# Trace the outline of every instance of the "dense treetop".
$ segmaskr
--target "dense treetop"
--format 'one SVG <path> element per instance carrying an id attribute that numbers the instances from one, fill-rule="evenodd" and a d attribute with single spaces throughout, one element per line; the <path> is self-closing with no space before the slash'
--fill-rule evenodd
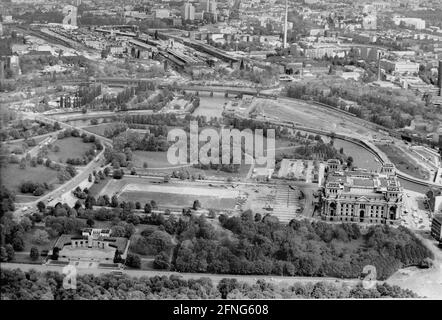
<path id="1" fill-rule="evenodd" d="M 120 300 L 182 299 L 261 299 L 326 298 L 412 298 L 417 297 L 413 292 L 385 284 L 378 284 L 374 289 L 365 289 L 360 285 L 353 287 L 322 282 L 305 284 L 298 283 L 288 286 L 276 286 L 259 279 L 254 285 L 232 279 L 223 279 L 216 286 L 210 278 L 191 279 L 185 280 L 175 274 L 169 277 L 163 276 L 133 278 L 125 275 L 120 277 L 108 274 L 98 276 L 84 275 L 77 277 L 77 290 L 67 290 L 63 288 L 63 274 L 55 272 L 40 273 L 33 270 L 26 272 L 17 269 L 15 270 L 2 270 L 0 281 L 1 291 L 1 299 L 6 300 L 12 299 L 17 300 L 83 300 L 88 299 L 107 300 L 111 299 Z"/>

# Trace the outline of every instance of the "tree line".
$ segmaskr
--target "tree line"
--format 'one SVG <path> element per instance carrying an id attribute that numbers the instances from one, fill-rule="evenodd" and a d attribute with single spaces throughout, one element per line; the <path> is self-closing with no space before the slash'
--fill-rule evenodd
<path id="1" fill-rule="evenodd" d="M 240 217 L 221 215 L 219 219 L 222 229 L 217 229 L 203 217 L 170 217 L 161 224 L 166 232 L 178 241 L 171 254 L 167 250 L 164 254 L 169 258 L 171 269 L 183 272 L 200 272 L 240 274 L 270 274 L 294 276 L 323 276 L 351 278 L 359 277 L 365 265 L 375 265 L 379 279 L 386 279 L 400 268 L 414 265 L 425 266 L 428 258 L 433 259 L 433 253 L 410 231 L 404 227 L 394 228 L 384 225 L 371 226 L 364 234 L 357 224 L 330 224 L 320 221 L 313 222 L 292 220 L 289 225 L 281 225 L 276 217 L 255 215 L 250 211 L 244 211 Z"/>
<path id="2" fill-rule="evenodd" d="M 0 141 L 3 141 L 19 139 L 30 139 L 31 137 L 41 135 L 60 130 L 61 128 L 59 123 L 55 121 L 54 125 L 41 122 L 37 122 L 25 119 L 26 120 L 18 120 L 9 127 L 0 129 Z"/>
<path id="3" fill-rule="evenodd" d="M 340 99 L 345 99 L 357 103 L 358 107 L 350 107 L 349 111 L 359 117 L 390 129 L 401 128 L 409 125 L 412 117 L 416 115 L 422 115 L 427 119 L 431 118 L 432 111 L 425 108 L 425 103 L 413 94 L 404 90 L 395 90 L 378 88 L 348 80 L 339 80 L 327 81 L 327 79 L 313 80 L 306 83 L 300 83 L 290 84 L 287 88 L 286 94 L 289 97 L 306 100 L 313 100 L 327 104 L 336 107 L 341 107 Z M 403 117 L 405 113 L 410 117 Z"/>
<path id="4" fill-rule="evenodd" d="M 49 271 L 43 273 L 32 270 L 25 272 L 18 269 L 12 270 L 4 269 L 1 273 L 0 280 L 2 300 L 89 300 L 93 299 L 104 300 L 116 299 L 121 300 L 191 299 L 294 299 L 298 298 L 309 299 L 364 298 L 417 298 L 416 294 L 409 290 L 404 290 L 397 286 L 391 286 L 387 284 L 379 284 L 371 289 L 364 289 L 361 284 L 354 287 L 322 282 L 304 284 L 299 282 L 285 287 L 269 283 L 263 280 L 259 280 L 254 283 L 249 283 L 232 279 L 222 279 L 216 286 L 210 278 L 190 279 L 186 280 L 176 275 L 148 277 L 144 276 L 137 278 L 124 275 L 119 277 L 109 274 L 104 274 L 99 276 L 87 275 L 77 275 L 77 290 L 68 290 L 63 287 L 64 276 L 59 272 Z"/>

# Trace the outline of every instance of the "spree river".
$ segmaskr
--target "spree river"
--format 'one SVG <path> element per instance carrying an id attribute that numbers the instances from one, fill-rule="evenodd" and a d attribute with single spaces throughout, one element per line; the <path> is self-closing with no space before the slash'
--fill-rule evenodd
<path id="1" fill-rule="evenodd" d="M 335 148 L 338 150 L 342 147 L 345 154 L 354 158 L 354 166 L 365 169 L 369 171 L 378 171 L 381 166 L 380 162 L 377 160 L 376 156 L 362 147 L 349 141 L 339 139 L 335 139 L 334 144 Z M 416 192 L 425 193 L 428 189 L 428 188 L 415 183 L 404 180 L 399 178 L 401 185 L 405 188 Z"/>

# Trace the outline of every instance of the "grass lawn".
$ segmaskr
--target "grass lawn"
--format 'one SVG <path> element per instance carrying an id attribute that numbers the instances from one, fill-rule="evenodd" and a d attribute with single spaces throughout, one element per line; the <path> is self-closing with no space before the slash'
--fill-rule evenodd
<path id="1" fill-rule="evenodd" d="M 148 168 L 162 168 L 174 166 L 168 162 L 167 157 L 167 152 L 140 151 L 136 151 L 134 152 L 133 153 L 133 162 L 134 166 L 139 168 L 143 168 L 143 164 L 145 161 L 148 165 Z"/>
<path id="2" fill-rule="evenodd" d="M 7 143 L 7 142 L 3 145 L 7 151 L 8 152 L 5 151 L 6 154 L 8 154 L 17 149 L 22 149 L 24 154 L 34 147 L 29 147 L 24 141 L 20 141 L 20 142 L 11 143 Z M 48 137 L 36 137 L 34 139 L 37 145 L 42 141 Z"/>
<path id="3" fill-rule="evenodd" d="M 45 261 L 46 257 L 42 257 L 41 254 L 44 249 L 50 251 L 58 238 L 59 237 L 50 238 L 48 243 L 44 244 L 34 244 L 33 239 L 34 233 L 38 230 L 42 230 L 46 229 L 42 226 L 37 226 L 28 232 L 25 232 L 23 236 L 24 243 L 24 247 L 23 251 L 16 251 L 12 262 L 19 263 L 41 264 Z M 40 254 L 39 258 L 35 261 L 30 258 L 30 252 L 32 247 L 36 247 Z"/>
<path id="4" fill-rule="evenodd" d="M 436 157 L 437 159 L 437 156 L 436 156 L 430 152 L 424 149 L 415 149 L 414 151 L 421 155 L 422 156 L 426 158 L 431 160 L 433 163 Z"/>
<path id="5" fill-rule="evenodd" d="M 281 155 L 289 155 L 293 153 L 297 147 L 298 147 L 302 144 L 296 142 L 292 142 L 288 140 L 284 140 L 278 139 L 277 141 L 276 139 L 275 146 L 276 150 L 275 151 L 275 156 L 277 157 Z"/>
<path id="6" fill-rule="evenodd" d="M 83 158 L 85 152 L 93 147 L 93 143 L 83 143 L 82 138 L 69 137 L 59 140 L 57 140 L 54 145 L 60 148 L 58 152 L 49 151 L 48 156 L 52 161 L 60 162 L 65 163 L 67 158 Z"/>
<path id="7" fill-rule="evenodd" d="M 428 179 L 429 175 L 428 171 L 422 168 L 411 158 L 405 154 L 402 150 L 397 147 L 393 145 L 376 145 L 380 150 L 386 154 L 389 159 L 399 170 L 404 172 L 414 177 L 422 179 Z"/>
<path id="8" fill-rule="evenodd" d="M 146 162 L 148 166 L 146 172 L 154 173 L 171 173 L 174 171 L 180 170 L 181 168 L 177 166 L 169 163 L 167 159 L 167 152 L 136 151 L 133 154 L 133 163 L 136 168 L 143 168 L 143 163 Z M 182 167 L 183 170 L 188 170 L 190 174 L 197 174 L 202 173 L 204 176 L 209 177 L 211 176 L 228 178 L 227 177 L 242 178 L 246 177 L 248 170 L 249 172 L 250 164 L 245 164 L 240 167 L 239 172 L 233 173 L 226 172 L 222 171 L 212 170 L 203 170 L 190 166 Z M 141 174 L 144 173 L 144 169 L 138 169 L 137 172 Z"/>
<path id="9" fill-rule="evenodd" d="M 100 193 L 101 191 L 107 184 L 112 178 L 109 177 L 103 180 L 102 181 L 101 179 L 99 183 L 93 183 L 91 187 L 89 189 L 89 194 L 94 197 L 97 197 Z"/>
<path id="10" fill-rule="evenodd" d="M 18 164 L 8 164 L 1 168 L 0 176 L 1 178 L 1 184 L 10 190 L 15 192 L 18 194 L 22 194 L 19 189 L 20 184 L 25 181 L 30 181 L 43 183 L 54 184 L 58 182 L 57 175 L 58 171 L 50 169 L 43 165 L 38 165 L 34 167 L 27 165 L 26 169 L 20 169 Z"/>
<path id="11" fill-rule="evenodd" d="M 36 244 L 32 242 L 34 234 L 37 230 L 45 230 L 45 228 L 43 227 L 37 227 L 37 226 L 29 232 L 24 233 L 23 239 L 25 244 L 24 252 L 28 252 L 30 251 L 32 247 L 36 247 L 39 250 L 40 254 L 42 250 L 49 250 L 52 248 L 56 241 L 58 237 L 56 237 L 52 239 L 50 237 L 50 241 L 46 244 Z"/>
<path id="12" fill-rule="evenodd" d="M 25 153 L 29 148 L 22 140 L 21 142 L 9 143 L 4 143 L 4 147 L 8 150 L 8 152 L 4 152 L 8 154 L 17 149 L 21 149 L 25 152 L 22 153 Z"/>
<path id="13" fill-rule="evenodd" d="M 14 263 L 33 264 L 39 265 L 43 264 L 46 259 L 46 257 L 44 257 L 38 256 L 40 257 L 36 260 L 32 260 L 30 257 L 30 256 L 29 252 L 15 252 L 14 257 L 14 259 L 10 261 Z"/>

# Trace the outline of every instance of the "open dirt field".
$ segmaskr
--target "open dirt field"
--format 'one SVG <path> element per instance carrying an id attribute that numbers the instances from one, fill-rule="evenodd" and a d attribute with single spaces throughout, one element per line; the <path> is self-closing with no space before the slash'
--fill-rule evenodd
<path id="1" fill-rule="evenodd" d="M 124 191 L 119 198 L 126 201 L 139 201 L 140 199 L 153 200 L 161 207 L 183 208 L 192 206 L 195 200 L 199 200 L 203 209 L 216 209 L 220 210 L 225 209 L 227 210 L 234 209 L 236 202 L 234 198 L 221 198 L 214 196 L 187 194 L 174 194 L 172 195 L 165 190 L 164 192 L 138 191 Z"/>
<path id="2" fill-rule="evenodd" d="M 366 139 L 370 136 L 376 133 L 376 132 L 361 125 L 356 117 L 352 117 L 337 113 L 327 109 L 300 101 L 285 99 L 279 99 L 275 101 L 267 100 L 259 101 L 258 98 L 256 110 L 271 118 L 282 120 L 292 121 L 301 125 L 323 130 L 332 131 L 353 136 L 361 137 Z"/>
<path id="3" fill-rule="evenodd" d="M 116 193 L 122 201 L 139 201 L 143 204 L 152 200 L 156 201 L 160 207 L 183 208 L 192 206 L 195 200 L 199 200 L 203 209 L 228 210 L 244 210 L 251 209 L 264 215 L 269 214 L 277 216 L 281 222 L 287 222 L 302 213 L 296 211 L 303 206 L 303 201 L 299 199 L 299 193 L 298 188 L 285 185 L 271 185 L 235 183 L 227 184 L 196 181 L 196 182 L 174 180 L 168 183 L 162 183 L 162 179 L 131 177 L 125 177 L 124 179 L 118 180 L 111 179 L 101 191 L 100 195 L 106 194 L 110 197 Z"/>
<path id="4" fill-rule="evenodd" d="M 152 180 L 140 178 L 128 178 L 121 180 L 110 180 L 108 184 L 104 187 L 100 194 L 106 194 L 110 196 L 114 194 L 118 194 L 121 200 L 130 201 L 139 201 L 143 203 L 153 200 L 161 207 L 183 208 L 192 206 L 195 200 L 199 200 L 203 208 L 208 209 L 235 209 L 239 195 L 239 191 L 218 186 L 210 187 L 209 184 L 184 182 L 179 181 L 162 184 L 154 183 Z"/>

